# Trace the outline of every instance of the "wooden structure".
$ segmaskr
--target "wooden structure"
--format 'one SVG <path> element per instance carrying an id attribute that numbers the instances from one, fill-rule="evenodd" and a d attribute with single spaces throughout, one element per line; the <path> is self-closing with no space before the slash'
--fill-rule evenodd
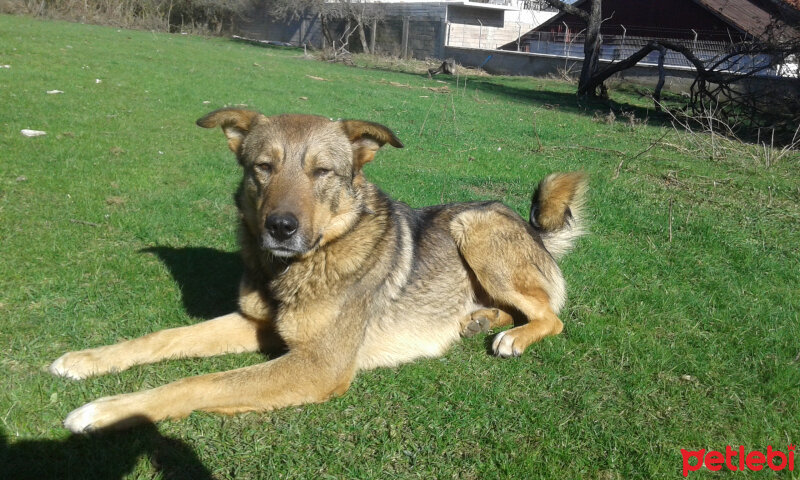
<path id="1" fill-rule="evenodd" d="M 800 12 L 789 4 L 778 5 L 770 0 L 666 0 L 652 1 L 630 0 L 602 0 L 602 12 L 603 22 L 600 32 L 603 38 L 600 59 L 613 61 L 625 58 L 652 40 L 668 41 L 682 45 L 694 51 L 700 59 L 710 59 L 730 51 L 731 45 L 760 38 L 773 27 L 781 27 L 781 20 L 791 16 L 800 17 Z M 587 27 L 579 17 L 565 13 L 560 13 L 514 41 L 499 47 L 505 50 L 547 54 L 576 58 L 583 58 L 583 42 L 582 31 Z M 673 52 L 668 54 L 666 60 L 668 65 L 691 67 L 684 57 Z M 574 5 L 579 8 L 588 9 L 591 0 L 578 0 Z M 657 52 L 643 61 L 655 63 Z"/>

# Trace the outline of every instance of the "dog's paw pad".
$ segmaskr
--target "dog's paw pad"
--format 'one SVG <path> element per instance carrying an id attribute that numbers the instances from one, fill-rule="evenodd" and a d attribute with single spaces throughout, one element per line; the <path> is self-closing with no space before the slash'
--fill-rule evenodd
<path id="1" fill-rule="evenodd" d="M 462 331 L 462 335 L 465 337 L 471 337 L 477 334 L 482 333 L 486 333 L 489 331 L 491 322 L 486 316 L 480 315 L 476 315 L 465 325 Z"/>
<path id="2" fill-rule="evenodd" d="M 515 347 L 515 337 L 513 333 L 509 333 L 511 330 L 506 330 L 495 336 L 492 346 L 492 349 L 495 355 L 504 358 L 520 356 L 523 352 L 524 348 Z"/>

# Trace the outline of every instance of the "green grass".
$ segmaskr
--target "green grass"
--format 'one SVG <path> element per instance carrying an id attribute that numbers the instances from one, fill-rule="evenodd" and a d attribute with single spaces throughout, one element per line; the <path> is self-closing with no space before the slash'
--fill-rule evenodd
<path id="1" fill-rule="evenodd" d="M 0 64 L 12 66 L 0 71 L 0 422 L 0 471 L 12 478 L 589 478 L 680 478 L 682 449 L 781 448 L 800 439 L 800 158 L 793 152 L 768 169 L 746 145 L 711 156 L 702 139 L 675 132 L 634 93 L 614 93 L 612 105 L 578 106 L 572 85 L 543 79 L 469 77 L 439 83 L 418 75 L 355 68 L 304 59 L 299 51 L 256 47 L 227 40 L 158 34 L 0 16 Z M 347 394 L 328 403 L 232 417 L 196 413 L 184 420 L 98 437 L 71 437 L 60 425 L 67 412 L 98 397 L 153 387 L 186 376 L 262 362 L 258 354 L 167 362 L 79 382 L 52 377 L 45 367 L 65 351 L 91 347 L 209 318 L 232 308 L 239 271 L 235 238 L 236 213 L 231 197 L 240 172 L 220 132 L 197 129 L 194 120 L 212 109 L 243 103 L 267 113 L 298 112 L 382 122 L 395 130 L 407 148 L 384 150 L 367 169 L 367 176 L 393 196 L 414 206 L 473 199 L 501 199 L 526 216 L 532 186 L 547 172 L 582 169 L 591 176 L 591 234 L 561 263 L 570 289 L 563 334 L 532 346 L 521 359 L 501 360 L 488 355 L 483 337 L 456 344 L 443 358 L 361 373 Z M 45 137 L 23 138 L 23 127 L 47 131 Z M 610 108 L 616 109 L 617 121 L 601 121 Z M 629 123 L 621 112 L 632 112 L 640 121 Z M 450 94 L 430 91 L 448 85 Z"/>

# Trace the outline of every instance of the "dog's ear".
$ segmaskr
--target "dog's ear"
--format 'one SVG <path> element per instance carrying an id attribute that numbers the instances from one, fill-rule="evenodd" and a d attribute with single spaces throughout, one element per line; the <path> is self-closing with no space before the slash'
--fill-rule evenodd
<path id="1" fill-rule="evenodd" d="M 238 154 L 243 141 L 250 129 L 254 119 L 260 115 L 259 113 L 254 111 L 231 108 L 223 108 L 210 113 L 196 121 L 197 125 L 204 128 L 212 128 L 220 126 L 228 139 L 228 146 L 233 152 Z"/>
<path id="2" fill-rule="evenodd" d="M 355 171 L 359 171 L 364 165 L 372 160 L 379 149 L 387 143 L 397 148 L 403 148 L 403 145 L 393 132 L 386 127 L 380 124 L 370 122 L 354 120 L 344 120 L 340 122 L 353 147 L 353 154 Z"/>

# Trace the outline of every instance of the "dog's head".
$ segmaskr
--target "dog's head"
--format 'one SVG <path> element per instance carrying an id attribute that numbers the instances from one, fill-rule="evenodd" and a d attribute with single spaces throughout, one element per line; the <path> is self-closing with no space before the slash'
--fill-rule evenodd
<path id="1" fill-rule="evenodd" d="M 262 248 L 279 257 L 299 257 L 337 238 L 352 227 L 365 209 L 360 187 L 363 183 L 362 167 L 372 159 L 380 147 L 387 143 L 399 148 L 404 146 L 386 126 L 369 122 L 349 120 L 332 121 L 322 117 L 306 115 L 284 115 L 269 117 L 253 111 L 237 109 L 220 109 L 197 120 L 198 125 L 205 128 L 221 127 L 245 174 L 237 196 L 237 203 L 249 233 L 258 239 Z"/>

